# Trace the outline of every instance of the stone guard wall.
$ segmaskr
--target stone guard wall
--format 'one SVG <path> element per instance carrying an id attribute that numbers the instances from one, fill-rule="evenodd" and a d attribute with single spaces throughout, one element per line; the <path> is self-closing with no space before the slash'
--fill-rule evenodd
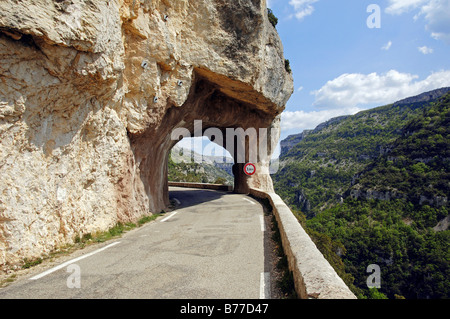
<path id="1" fill-rule="evenodd" d="M 283 248 L 288 260 L 289 269 L 293 273 L 295 288 L 300 299 L 357 299 L 347 286 L 324 257 L 300 224 L 289 208 L 277 194 L 272 192 L 267 192 L 259 189 L 251 188 L 250 195 L 262 199 L 266 199 L 270 202 L 280 230 Z M 169 182 L 169 186 L 185 187 L 229 191 L 231 190 L 226 186 L 210 184 L 188 183 L 181 183 Z"/>

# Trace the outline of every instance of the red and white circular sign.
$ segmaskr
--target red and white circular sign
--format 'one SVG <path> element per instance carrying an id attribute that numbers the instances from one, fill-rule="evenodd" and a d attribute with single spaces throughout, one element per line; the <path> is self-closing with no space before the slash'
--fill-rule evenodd
<path id="1" fill-rule="evenodd" d="M 244 167 L 244 173 L 249 176 L 251 176 L 255 174 L 256 170 L 256 169 L 255 165 L 251 163 L 247 163 Z"/>

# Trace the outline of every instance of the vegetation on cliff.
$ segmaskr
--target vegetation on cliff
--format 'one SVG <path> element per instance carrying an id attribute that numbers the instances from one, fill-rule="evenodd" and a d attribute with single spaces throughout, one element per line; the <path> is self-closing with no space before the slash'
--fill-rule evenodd
<path id="1" fill-rule="evenodd" d="M 268 17 L 271 24 L 272 24 L 275 28 L 278 23 L 278 19 L 274 14 L 273 12 L 269 7 L 268 12 Z"/>
<path id="2" fill-rule="evenodd" d="M 449 147 L 450 135 L 450 94 L 435 100 L 417 102 L 413 99 L 363 112 L 337 121 L 310 132 L 281 158 L 281 169 L 274 177 L 275 189 L 292 208 L 318 247 L 343 279 L 358 296 L 364 298 L 385 295 L 390 298 L 448 298 L 450 294 L 450 246 L 450 233 L 448 226 L 449 169 L 450 165 Z M 367 267 L 372 264 L 380 265 L 381 272 L 381 288 L 375 293 L 367 287 Z"/>

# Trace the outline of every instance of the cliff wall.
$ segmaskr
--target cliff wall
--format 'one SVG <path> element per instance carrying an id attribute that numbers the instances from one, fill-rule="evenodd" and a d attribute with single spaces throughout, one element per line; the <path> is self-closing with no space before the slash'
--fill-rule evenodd
<path id="1" fill-rule="evenodd" d="M 280 114 L 293 91 L 293 77 L 285 70 L 282 44 L 275 30 L 268 20 L 265 0 L 169 0 L 112 0 L 108 1 L 80 0 L 5 0 L 0 2 L 0 265 L 4 267 L 16 265 L 26 258 L 37 258 L 74 241 L 76 236 L 106 230 L 119 222 L 135 221 L 145 215 L 160 212 L 168 203 L 167 160 L 169 152 L 176 142 L 170 137 L 174 128 L 185 128 L 193 133 L 195 120 L 202 120 L 204 129 L 216 127 L 222 130 L 229 127 L 256 128 L 273 128 L 269 137 L 278 140 Z M 267 156 L 258 158 L 258 171 L 253 177 L 237 176 L 235 188 L 244 192 L 250 185 L 271 191 L 272 182 L 268 172 L 268 161 L 272 151 L 270 147 Z"/>

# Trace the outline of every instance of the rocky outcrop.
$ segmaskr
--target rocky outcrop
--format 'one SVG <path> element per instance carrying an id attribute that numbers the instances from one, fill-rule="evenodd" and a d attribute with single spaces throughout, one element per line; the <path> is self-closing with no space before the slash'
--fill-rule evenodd
<path id="1" fill-rule="evenodd" d="M 296 192 L 295 200 L 295 203 L 303 212 L 308 213 L 311 211 L 311 204 L 306 195 L 303 189 L 302 189 Z"/>
<path id="2" fill-rule="evenodd" d="M 416 96 L 406 98 L 399 101 L 395 102 L 393 106 L 396 107 L 408 105 L 419 105 L 427 102 L 431 102 L 436 100 L 449 92 L 450 92 L 450 87 L 445 87 L 443 88 L 442 88 L 423 93 Z"/>
<path id="3" fill-rule="evenodd" d="M 281 141 L 280 142 L 280 155 L 281 157 L 287 154 L 290 150 L 304 139 L 310 131 L 311 130 L 304 130 L 302 133 L 291 135 Z"/>
<path id="4" fill-rule="evenodd" d="M 449 215 L 440 221 L 438 223 L 434 228 L 433 226 L 433 230 L 437 232 L 442 231 L 448 230 L 449 229 L 450 219 L 450 215 Z"/>
<path id="5" fill-rule="evenodd" d="M 282 45 L 276 31 L 268 21 L 265 1 L 185 0 L 116 0 L 104 1 L 82 0 L 33 0 L 23 1 L 3 0 L 0 6 L 0 265 L 12 265 L 25 258 L 36 258 L 72 241 L 78 235 L 105 230 L 117 223 L 136 220 L 144 215 L 158 212 L 168 204 L 167 161 L 169 150 L 177 143 L 170 137 L 174 128 L 185 128 L 194 134 L 194 120 L 202 120 L 203 128 L 274 128 L 269 134 L 272 139 L 278 139 L 280 114 L 293 91 L 292 77 L 285 69 Z M 267 169 L 272 149 L 257 160 L 258 173 L 248 179 L 238 166 L 235 182 L 237 191 L 245 191 L 249 185 L 271 190 L 272 183 Z"/>
<path id="6" fill-rule="evenodd" d="M 374 200 L 388 201 L 398 199 L 403 199 L 419 205 L 427 205 L 438 208 L 448 206 L 448 198 L 445 196 L 429 196 L 422 194 L 413 194 L 409 195 L 401 192 L 395 189 L 387 190 L 382 191 L 374 189 L 362 189 L 361 185 L 357 184 L 357 185 L 351 188 L 346 192 L 344 196 L 357 200 L 357 199 Z"/>
<path id="7" fill-rule="evenodd" d="M 396 190 L 392 190 L 380 191 L 372 189 L 364 190 L 354 188 L 347 191 L 345 196 L 348 196 L 356 200 L 356 199 L 377 200 L 388 201 L 396 199 L 406 199 L 407 197 L 406 195 Z"/>

